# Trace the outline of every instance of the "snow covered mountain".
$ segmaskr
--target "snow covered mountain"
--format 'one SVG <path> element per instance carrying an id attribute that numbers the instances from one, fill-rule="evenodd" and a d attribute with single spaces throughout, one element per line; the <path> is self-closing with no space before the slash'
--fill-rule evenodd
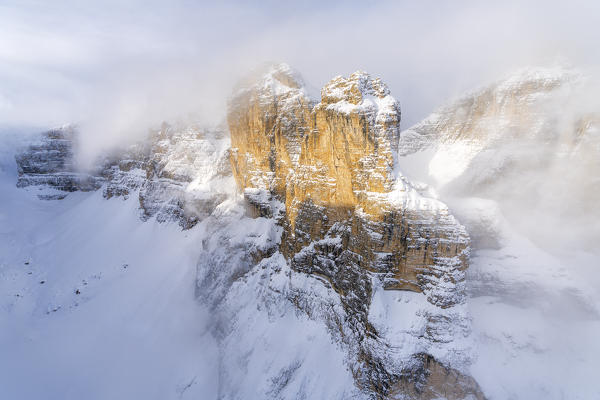
<path id="1" fill-rule="evenodd" d="M 473 318 L 472 335 L 478 359 L 471 367 L 472 374 L 489 398 L 556 398 L 583 399 L 599 397 L 600 393 L 588 384 L 596 369 L 600 348 L 591 338 L 599 334 L 599 267 L 600 210 L 597 206 L 600 194 L 600 156 L 599 106 L 593 94 L 595 87 L 591 78 L 575 71 L 561 68 L 528 68 L 449 103 L 401 134 L 399 166 L 406 174 L 444 199 L 458 218 L 466 227 L 472 239 L 471 265 L 467 272 L 468 307 Z"/>
<path id="2" fill-rule="evenodd" d="M 77 127 L 67 126 L 49 131 L 31 143 L 24 143 L 13 162 L 13 146 L 3 149 L 0 261 L 1 316 L 0 346 L 9 356 L 0 361 L 0 382 L 10 398 L 94 398 L 337 399 L 362 398 L 417 399 L 592 398 L 600 394 L 590 385 L 600 350 L 590 339 L 600 332 L 596 247 L 600 220 L 594 200 L 599 196 L 599 160 L 598 113 L 579 104 L 584 78 L 573 71 L 530 69 L 457 100 L 406 131 L 400 132 L 400 107 L 383 82 L 363 72 L 332 79 L 321 91 L 320 99 L 310 98 L 298 73 L 283 64 L 273 65 L 241 82 L 229 100 L 227 128 L 203 128 L 199 125 L 165 124 L 138 143 L 105 156 L 86 172 L 77 170 Z M 566 111 L 557 117 L 556 104 Z"/>

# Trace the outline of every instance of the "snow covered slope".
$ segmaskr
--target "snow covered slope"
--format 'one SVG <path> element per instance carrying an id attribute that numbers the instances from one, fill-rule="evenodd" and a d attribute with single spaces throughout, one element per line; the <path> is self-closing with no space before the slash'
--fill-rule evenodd
<path id="1" fill-rule="evenodd" d="M 271 220 L 246 218 L 242 199 L 231 198 L 222 204 L 217 212 L 218 218 L 207 218 L 184 232 L 177 223 L 159 223 L 154 217 L 144 223 L 139 217 L 139 203 L 135 197 L 104 199 L 101 191 L 72 193 L 62 201 L 44 201 L 36 196 L 49 188 L 17 189 L 13 150 L 4 148 L 0 181 L 3 196 L 0 211 L 0 334 L 0 385 L 3 398 L 121 399 L 238 398 L 297 398 L 303 392 L 306 398 L 343 399 L 358 396 L 345 361 L 345 353 L 331 340 L 325 325 L 300 313 L 278 290 L 292 290 L 289 285 L 322 286 L 319 282 L 289 280 L 289 270 L 282 270 L 276 258 L 246 275 L 243 271 L 203 263 L 203 252 L 224 252 L 223 239 L 232 248 L 247 250 L 247 246 L 261 246 L 272 229 Z M 216 273 L 224 276 L 212 276 L 213 286 L 196 286 L 197 277 Z M 272 285 L 269 279 L 271 268 L 277 269 Z M 327 299 L 327 290 L 317 298 Z"/>

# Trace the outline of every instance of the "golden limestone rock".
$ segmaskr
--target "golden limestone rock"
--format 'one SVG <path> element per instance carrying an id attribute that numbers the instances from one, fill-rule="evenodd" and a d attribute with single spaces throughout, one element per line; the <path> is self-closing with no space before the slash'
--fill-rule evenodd
<path id="1" fill-rule="evenodd" d="M 230 100 L 228 110 L 228 123 L 231 135 L 231 161 L 233 174 L 255 217 L 276 218 L 283 229 L 278 249 L 296 271 L 317 277 L 339 294 L 344 315 L 332 314 L 328 316 L 334 337 L 338 337 L 350 348 L 350 364 L 357 386 L 375 398 L 404 398 L 402 392 L 413 398 L 426 398 L 433 393 L 442 393 L 463 375 L 449 366 L 461 351 L 455 351 L 441 362 L 428 355 L 417 354 L 394 358 L 389 338 L 375 328 L 370 318 L 370 308 L 375 287 L 423 292 L 433 307 L 427 313 L 423 336 L 432 346 L 445 345 L 468 334 L 465 309 L 465 271 L 468 261 L 469 239 L 465 230 L 452 216 L 445 205 L 423 194 L 394 168 L 400 133 L 400 106 L 383 83 L 364 72 L 356 72 L 347 78 L 335 77 L 321 91 L 321 102 L 313 101 L 308 95 L 300 77 L 286 65 L 275 65 L 258 78 L 241 84 Z M 302 300 L 290 299 L 302 309 Z M 437 378 L 439 370 L 449 371 Z"/>
<path id="2" fill-rule="evenodd" d="M 228 121 L 232 137 L 232 162 L 236 179 L 242 188 L 252 187 L 265 188 L 285 200 L 289 219 L 293 226 L 302 202 L 311 201 L 320 206 L 353 208 L 365 202 L 370 192 L 386 192 L 392 188 L 393 155 L 397 148 L 400 117 L 399 105 L 389 94 L 388 90 L 378 79 L 372 80 L 366 73 L 356 72 L 348 78 L 336 77 L 322 91 L 322 102 L 315 105 L 307 95 L 299 78 L 285 66 L 278 66 L 258 84 L 242 90 L 231 100 Z"/>
<path id="3" fill-rule="evenodd" d="M 541 247 L 554 243 L 572 243 L 589 251 L 597 250 L 600 237 L 600 225 L 588 222 L 600 217 L 600 180 L 595 177 L 600 176 L 600 108 L 596 102 L 589 101 L 594 82 L 590 77 L 578 71 L 561 67 L 544 68 L 536 67 L 523 69 L 455 100 L 440 108 L 422 121 L 403 131 L 399 147 L 399 155 L 407 155 L 421 151 L 426 161 L 423 168 L 440 193 L 449 198 L 453 196 L 490 199 L 494 201 L 504 217 Z M 462 222 L 466 224 L 478 248 L 501 248 L 501 236 L 491 224 L 468 212 L 474 217 L 469 219 L 466 215 Z M 525 219 L 522 210 L 528 210 Z"/>
<path id="4" fill-rule="evenodd" d="M 359 269 L 383 274 L 387 288 L 424 291 L 432 303 L 445 307 L 462 301 L 464 276 L 462 272 L 467 266 L 468 236 L 443 205 L 434 199 L 423 197 L 405 178 L 394 172 L 394 161 L 400 135 L 400 106 L 380 79 L 374 79 L 364 72 L 355 72 L 347 78 L 339 76 L 331 80 L 321 91 L 321 102 L 317 103 L 308 96 L 301 78 L 285 64 L 271 67 L 262 77 L 239 88 L 229 102 L 228 121 L 232 144 L 231 160 L 235 179 L 249 197 L 255 190 L 265 190 L 285 203 L 285 231 L 281 247 L 283 253 L 298 269 L 322 275 L 332 281 L 337 290 L 345 291 L 334 275 L 341 272 L 348 277 L 348 268 L 324 268 L 314 255 L 319 254 L 338 265 L 355 264 Z M 340 248 L 337 256 L 330 254 L 331 242 Z M 438 285 L 440 280 L 447 281 L 451 285 Z M 261 201 L 255 201 L 259 209 Z"/>

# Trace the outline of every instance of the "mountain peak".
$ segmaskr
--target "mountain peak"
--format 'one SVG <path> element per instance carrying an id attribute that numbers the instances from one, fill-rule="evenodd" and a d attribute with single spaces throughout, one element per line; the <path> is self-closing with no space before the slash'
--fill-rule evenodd
<path id="1" fill-rule="evenodd" d="M 381 80 L 360 71 L 346 77 L 334 77 L 321 91 L 322 101 L 315 105 L 301 89 L 291 87 L 287 68 L 273 68 L 247 90 L 236 93 L 229 105 L 228 120 L 231 137 L 231 163 L 234 176 L 254 215 L 269 218 L 275 217 L 282 230 L 278 249 L 294 271 L 325 278 L 340 297 L 349 329 L 344 328 L 347 340 L 360 348 L 361 375 L 356 377 L 359 387 L 391 387 L 398 385 L 403 367 L 390 360 L 364 337 L 371 336 L 377 341 L 388 341 L 369 324 L 368 315 L 373 289 L 371 277 L 379 279 L 384 289 L 400 289 L 424 293 L 428 301 L 441 313 L 446 309 L 460 309 L 464 303 L 464 272 L 468 263 L 469 239 L 463 227 L 442 206 L 432 209 L 414 206 L 425 199 L 407 184 L 395 192 L 394 160 L 399 135 L 400 107 Z M 287 90 L 271 90 L 280 86 Z"/>
<path id="2" fill-rule="evenodd" d="M 325 104 L 331 104 L 344 101 L 354 105 L 357 105 L 369 97 L 374 97 L 381 99 L 390 94 L 390 92 L 386 85 L 378 78 L 373 79 L 369 74 L 363 71 L 356 71 L 347 78 L 341 76 L 337 76 L 327 83 L 321 91 L 321 102 Z"/>

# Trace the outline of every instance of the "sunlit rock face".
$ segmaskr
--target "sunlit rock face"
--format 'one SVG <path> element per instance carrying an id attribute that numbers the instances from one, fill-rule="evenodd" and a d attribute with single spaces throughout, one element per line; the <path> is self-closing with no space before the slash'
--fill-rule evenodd
<path id="1" fill-rule="evenodd" d="M 337 76 L 322 89 L 320 103 L 310 99 L 299 76 L 286 65 L 271 66 L 259 79 L 244 82 L 231 98 L 227 117 L 231 136 L 231 162 L 234 175 L 255 216 L 272 217 L 274 213 L 269 206 L 275 199 L 286 205 L 279 220 L 284 229 L 281 238 L 280 250 L 291 265 L 293 270 L 322 278 L 339 294 L 345 313 L 340 332 L 350 329 L 358 354 L 355 378 L 359 387 L 380 397 L 391 396 L 397 386 L 421 385 L 414 393 L 421 393 L 426 385 L 438 385 L 430 380 L 431 372 L 416 354 L 409 363 L 411 368 L 424 368 L 420 379 L 407 372 L 407 365 L 382 352 L 386 342 L 368 319 L 374 279 L 386 289 L 401 289 L 424 293 L 428 301 L 440 312 L 429 315 L 428 334 L 433 342 L 453 339 L 442 339 L 443 326 L 462 325 L 464 314 L 441 311 L 461 309 L 465 299 L 464 272 L 468 263 L 469 239 L 465 230 L 449 213 L 447 207 L 438 201 L 421 195 L 405 177 L 394 173 L 394 159 L 399 140 L 400 108 L 384 84 L 363 72 L 354 73 L 347 78 Z M 469 389 L 477 392 L 474 382 Z"/>
<path id="2" fill-rule="evenodd" d="M 353 207 L 364 203 L 369 193 L 389 191 L 392 186 L 393 155 L 397 148 L 400 118 L 399 106 L 384 84 L 363 72 L 354 73 L 348 78 L 336 77 L 322 89 L 322 101 L 316 105 L 307 95 L 300 77 L 283 64 L 275 67 L 253 85 L 240 89 L 230 101 L 228 121 L 232 139 L 232 162 L 236 179 L 242 187 L 256 187 L 265 188 L 285 200 L 292 225 L 303 203 L 310 201 L 318 206 Z"/>
<path id="3" fill-rule="evenodd" d="M 438 142 L 449 143 L 461 141 L 474 145 L 482 145 L 525 135 L 538 135 L 544 131 L 544 123 L 539 118 L 545 111 L 536 106 L 577 77 L 571 72 L 560 69 L 528 69 L 496 83 L 464 96 L 438 110 L 421 122 L 402 132 L 402 138 L 399 150 L 400 155 L 405 155 L 424 148 Z"/>
<path id="4" fill-rule="evenodd" d="M 402 156 L 425 150 L 431 151 L 432 156 L 425 168 L 436 185 L 448 196 L 468 196 L 496 199 L 500 204 L 503 212 L 509 219 L 541 244 L 555 242 L 566 244 L 574 237 L 586 237 L 586 249 L 594 250 L 600 237 L 600 227 L 589 225 L 590 215 L 598 215 L 597 205 L 600 200 L 600 181 L 596 178 L 600 173 L 600 105 L 590 89 L 591 82 L 583 75 L 575 71 L 561 68 L 528 68 L 448 104 L 414 126 L 402 132 L 398 152 Z M 529 210 L 525 219 L 522 210 Z"/>
<path id="5" fill-rule="evenodd" d="M 460 270 L 466 268 L 468 238 L 463 228 L 448 214 L 448 210 L 440 202 L 420 196 L 406 179 L 393 175 L 394 155 L 398 147 L 400 116 L 399 105 L 382 82 L 363 72 L 354 73 L 347 78 L 337 76 L 322 89 L 319 104 L 310 100 L 299 77 L 285 65 L 273 66 L 258 82 L 239 90 L 230 101 L 228 119 L 232 143 L 231 159 L 235 178 L 241 188 L 265 189 L 286 204 L 287 231 L 282 248 L 288 259 L 305 258 L 308 245 L 315 252 L 331 252 L 320 248 L 318 241 L 323 240 L 327 243 L 340 242 L 346 258 L 359 269 L 385 274 L 387 288 L 426 290 L 433 265 L 442 265 L 455 273 L 456 283 L 460 282 Z M 430 300 L 443 306 L 446 300 L 432 294 Z"/>
<path id="6" fill-rule="evenodd" d="M 402 133 L 399 154 L 406 155 L 430 147 L 435 148 L 436 152 L 429 166 L 430 173 L 441 183 L 445 184 L 459 179 L 472 186 L 472 192 L 484 189 L 485 185 L 508 174 L 550 164 L 556 159 L 571 159 L 577 163 L 581 161 L 590 162 L 590 154 L 598 150 L 598 124 L 600 116 L 596 102 L 584 97 L 582 90 L 586 84 L 586 78 L 573 71 L 560 68 L 548 69 L 524 69 L 505 79 L 450 103 L 425 119 Z"/>

